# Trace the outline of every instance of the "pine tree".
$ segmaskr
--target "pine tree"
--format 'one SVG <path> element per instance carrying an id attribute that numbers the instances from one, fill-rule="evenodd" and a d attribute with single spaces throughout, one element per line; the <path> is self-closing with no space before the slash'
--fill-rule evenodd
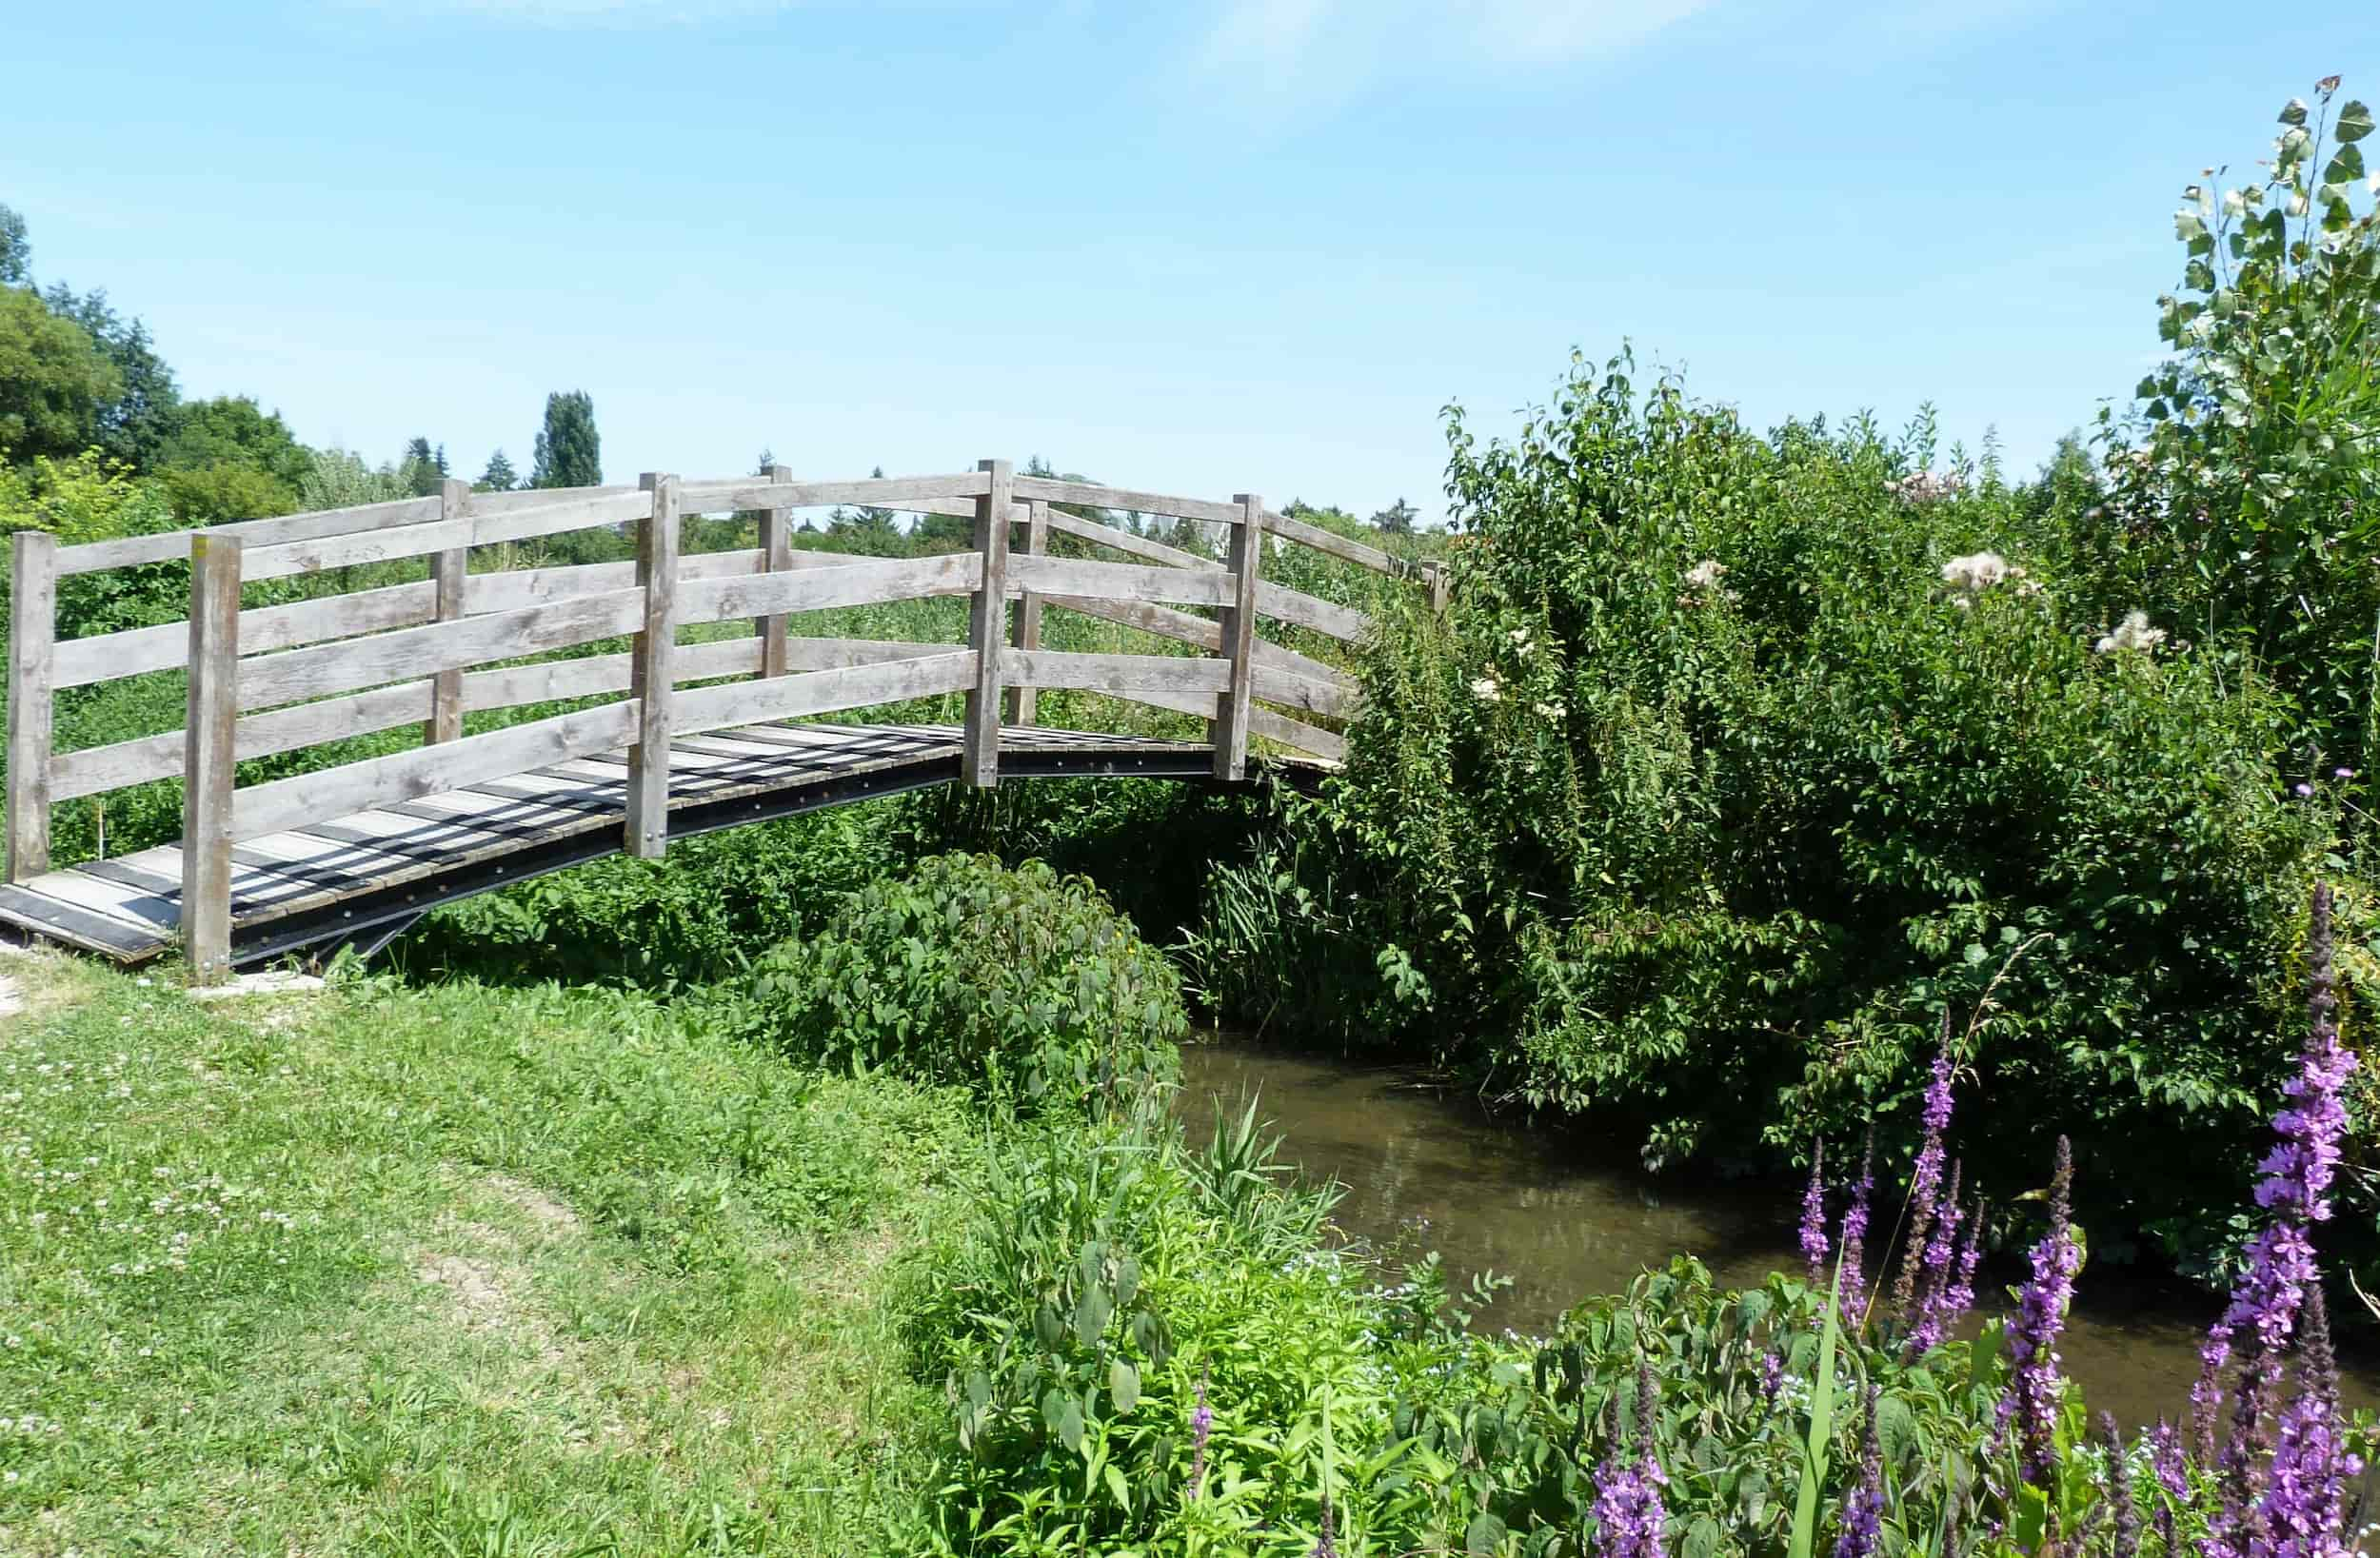
<path id="1" fill-rule="evenodd" d="M 536 437 L 530 485 L 539 488 L 550 488 L 601 485 L 603 480 L 600 443 L 591 399 L 585 391 L 549 393 L 543 427 Z"/>
<path id="2" fill-rule="evenodd" d="M 443 470 L 433 457 L 430 443 L 426 437 L 417 436 L 410 440 L 400 462 L 400 471 L 409 492 L 415 496 L 426 496 L 437 493 Z"/>
<path id="3" fill-rule="evenodd" d="M 1412 534 L 1418 511 L 1400 496 L 1391 506 L 1372 515 L 1369 522 L 1384 533 L 1399 535 Z"/>
<path id="4" fill-rule="evenodd" d="M 519 484 L 519 477 L 503 450 L 500 446 L 493 453 L 476 485 L 476 490 L 496 492 L 510 491 Z"/>

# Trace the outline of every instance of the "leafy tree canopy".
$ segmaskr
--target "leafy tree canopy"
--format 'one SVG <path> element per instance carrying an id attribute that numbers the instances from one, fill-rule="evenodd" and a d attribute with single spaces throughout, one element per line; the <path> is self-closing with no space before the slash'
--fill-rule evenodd
<path id="1" fill-rule="evenodd" d="M 1418 511 L 1400 495 L 1390 506 L 1375 513 L 1370 518 L 1370 523 L 1386 534 L 1408 535 L 1413 532 Z"/>
<path id="2" fill-rule="evenodd" d="M 182 404 L 159 450 L 164 467 L 202 468 L 221 464 L 254 470 L 284 488 L 292 501 L 314 468 L 312 454 L 295 438 L 277 412 L 265 412 L 250 396 L 225 396 Z"/>
<path id="3" fill-rule="evenodd" d="M 25 222 L 21 214 L 0 203 L 0 285 L 18 287 L 27 285 L 30 269 L 30 247 Z"/>
<path id="4" fill-rule="evenodd" d="M 155 349 L 146 326 L 138 318 L 125 319 L 109 304 L 104 289 L 77 295 L 62 284 L 53 284 L 42 295 L 50 311 L 85 328 L 118 375 L 120 390 L 99 412 L 94 437 L 100 449 L 119 462 L 144 470 L 155 466 L 182 399 L 171 370 Z"/>
<path id="5" fill-rule="evenodd" d="M 518 475 L 503 449 L 499 447 L 493 453 L 475 485 L 477 490 L 500 492 L 511 490 L 520 484 Z"/>
<path id="6" fill-rule="evenodd" d="M 187 526 L 201 527 L 297 511 L 298 488 L 255 466 L 231 461 L 216 461 L 199 465 L 175 465 L 166 470 L 160 478 L 178 522 Z"/>
<path id="7" fill-rule="evenodd" d="M 122 379 L 88 330 L 70 320 L 58 317 L 30 289 L 11 286 L 0 289 L 0 451 L 16 460 L 77 455 L 95 442 L 103 409 L 121 392 Z"/>

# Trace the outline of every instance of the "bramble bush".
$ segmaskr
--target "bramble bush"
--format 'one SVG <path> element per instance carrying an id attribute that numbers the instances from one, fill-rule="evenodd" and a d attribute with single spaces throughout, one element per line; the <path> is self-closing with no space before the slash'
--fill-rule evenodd
<path id="1" fill-rule="evenodd" d="M 760 958 L 750 980 L 748 1025 L 753 1037 L 819 1063 L 863 1070 L 888 1068 L 924 1080 L 966 1084 L 1005 1113 L 1104 1114 L 1175 1075 L 1188 1023 L 1175 969 L 1082 878 L 1062 878 L 1041 861 L 1010 869 L 989 857 L 945 855 L 922 860 L 905 877 L 880 878 L 849 894 L 817 936 L 786 942 Z"/>

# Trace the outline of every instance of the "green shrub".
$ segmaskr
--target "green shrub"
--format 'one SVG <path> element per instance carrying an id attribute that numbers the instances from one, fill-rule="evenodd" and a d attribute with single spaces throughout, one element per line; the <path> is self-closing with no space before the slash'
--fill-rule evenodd
<path id="1" fill-rule="evenodd" d="M 1451 423 L 1455 610 L 1391 616 L 1365 673 L 1368 702 L 1344 779 L 1293 811 L 1275 864 L 1219 882 L 1197 947 L 1199 980 L 1238 1017 L 1311 1023 L 1332 1037 L 1427 1048 L 1487 1077 L 1493 1095 L 1573 1114 L 1595 1110 L 1638 1122 L 1649 1162 L 1839 1137 L 1880 1113 L 1889 1145 L 1903 1146 L 1921 1068 L 1945 1014 L 1986 1016 L 1974 1062 L 2017 1128 L 1994 1139 L 1993 1180 L 2019 1184 L 2060 1129 L 2083 1143 L 2192 1134 L 2188 1162 L 2125 1154 L 2138 1178 L 2093 1188 L 2148 1222 L 2235 1202 L 2247 1139 L 2282 1071 L 2273 1017 L 2288 997 L 2273 982 L 2307 873 L 2332 837 L 2330 801 L 2294 799 L 2271 761 L 2291 734 L 2291 706 L 2256 676 L 2179 643 L 2097 649 L 2114 624 L 2075 611 L 2061 563 L 2068 513 L 2035 507 L 1983 469 L 1938 462 L 1923 422 L 1896 445 L 1863 424 L 1754 434 L 1668 380 L 1640 390 L 1623 356 L 1601 373 L 1581 365 L 1512 442 L 1476 443 L 1458 413 Z M 1279 959 L 1263 944 L 1285 936 L 1313 955 Z"/>
<path id="2" fill-rule="evenodd" d="M 783 944 L 762 957 L 750 986 L 754 1035 L 800 1055 L 857 1069 L 890 1068 L 922 1079 L 972 1085 L 1000 1106 L 1024 1112 L 1101 1110 L 1136 1102 L 1177 1072 L 1176 1047 L 1188 1029 L 1177 974 L 1085 880 L 1061 877 L 1039 861 L 1009 869 L 989 857 L 950 855 L 927 858 L 908 878 L 879 879 L 849 895 L 819 936 Z"/>

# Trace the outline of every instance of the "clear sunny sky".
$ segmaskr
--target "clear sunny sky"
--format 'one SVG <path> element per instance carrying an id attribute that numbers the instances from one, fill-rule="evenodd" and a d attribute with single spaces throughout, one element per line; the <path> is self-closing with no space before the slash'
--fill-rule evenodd
<path id="1" fill-rule="evenodd" d="M 592 393 L 609 478 L 743 471 L 764 444 L 803 476 L 940 470 L 1028 454 L 1137 487 L 1441 511 L 1439 406 L 1459 398 L 1488 431 L 1546 392 L 1575 344 L 1600 357 L 1626 338 L 1757 422 L 1869 406 L 1895 424 L 1931 396 L 1955 437 L 1993 424 L 2027 468 L 2154 357 L 2153 297 L 2179 274 L 2169 212 L 2202 166 L 2266 155 L 2273 109 L 2328 71 L 2380 98 L 2380 7 L 2368 0 L 2251 9 L 2189 0 L 1207 0 L 1180 4 L 731 0 L 109 0 L 78 6 L 9 1 L 0 32 L 0 197 L 29 220 L 37 279 L 97 287 L 147 320 L 188 394 L 251 393 L 307 439 L 387 459 L 420 432 L 472 476 L 498 444 L 524 469 L 547 390 Z"/>

